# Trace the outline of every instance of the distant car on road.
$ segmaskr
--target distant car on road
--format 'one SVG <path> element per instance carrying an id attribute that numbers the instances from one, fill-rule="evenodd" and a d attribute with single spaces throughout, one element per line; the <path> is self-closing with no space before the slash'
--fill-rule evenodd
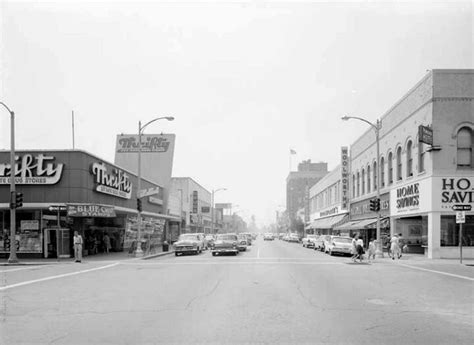
<path id="1" fill-rule="evenodd" d="M 338 236 L 331 236 L 326 247 L 326 252 L 330 255 L 338 254 L 349 255 L 351 254 L 352 242 L 352 238 L 348 237 Z"/>
<path id="2" fill-rule="evenodd" d="M 288 242 L 292 242 L 299 243 L 300 241 L 298 234 L 294 233 L 292 233 L 289 235 Z"/>
<path id="3" fill-rule="evenodd" d="M 211 251 L 213 256 L 214 256 L 225 253 L 230 253 L 234 255 L 237 255 L 239 251 L 237 246 L 239 240 L 237 235 L 235 234 L 219 234 L 216 239 L 214 243 L 214 247 Z"/>
<path id="4" fill-rule="evenodd" d="M 273 241 L 274 239 L 274 237 L 272 233 L 266 233 L 265 232 L 264 237 L 265 242 L 266 240 L 270 240 Z"/>
<path id="5" fill-rule="evenodd" d="M 191 253 L 198 254 L 202 252 L 203 248 L 203 244 L 201 236 L 198 234 L 181 234 L 178 239 L 178 241 L 174 243 L 175 249 L 175 255 L 177 256 L 181 254 L 187 253 Z"/>
<path id="6" fill-rule="evenodd" d="M 315 241 L 318 237 L 318 235 L 314 235 L 310 234 L 311 235 L 308 235 L 304 238 L 302 240 L 302 246 L 308 248 L 313 248 L 314 246 L 314 239 Z"/>

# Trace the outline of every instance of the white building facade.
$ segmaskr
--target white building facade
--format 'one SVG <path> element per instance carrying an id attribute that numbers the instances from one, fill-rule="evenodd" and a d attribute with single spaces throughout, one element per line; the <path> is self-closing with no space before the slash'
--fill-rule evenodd
<path id="1" fill-rule="evenodd" d="M 341 149 L 341 164 L 331 171 L 318 182 L 310 188 L 309 195 L 310 221 L 305 228 L 306 233 L 311 234 L 334 234 L 334 228 L 340 224 L 346 222 L 348 217 L 349 193 L 348 195 L 349 183 L 348 179 L 349 171 L 349 160 L 347 146 Z M 346 233 L 338 231 L 337 234 L 343 235 Z"/>
<path id="2" fill-rule="evenodd" d="M 380 170 L 380 188 L 382 213 L 389 218 L 389 234 L 401 233 L 409 251 L 415 253 L 423 253 L 430 258 L 459 258 L 459 224 L 456 224 L 456 215 L 451 206 L 460 204 L 474 207 L 474 155 L 473 151 L 474 133 L 474 70 L 433 70 L 428 74 L 381 118 L 380 141 L 380 168 L 377 167 L 375 134 L 372 127 L 352 144 L 350 151 L 351 161 L 350 191 L 351 195 L 350 208 L 351 220 L 368 209 L 369 200 L 375 198 L 377 174 Z M 469 210 L 466 214 L 462 237 L 464 257 L 474 258 L 474 212 Z M 423 143 L 419 140 L 428 141 L 432 133 L 432 144 Z M 420 130 L 424 131 L 422 136 Z"/>

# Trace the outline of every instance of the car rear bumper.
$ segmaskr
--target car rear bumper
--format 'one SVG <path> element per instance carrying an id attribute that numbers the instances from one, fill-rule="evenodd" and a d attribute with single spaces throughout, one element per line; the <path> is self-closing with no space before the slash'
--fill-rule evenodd
<path id="1" fill-rule="evenodd" d="M 238 248 L 214 248 L 213 250 L 212 248 L 212 253 L 237 253 L 239 252 Z"/>

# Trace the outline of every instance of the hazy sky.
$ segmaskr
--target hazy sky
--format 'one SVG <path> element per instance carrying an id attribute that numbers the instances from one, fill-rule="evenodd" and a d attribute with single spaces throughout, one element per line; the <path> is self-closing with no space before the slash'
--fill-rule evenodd
<path id="1" fill-rule="evenodd" d="M 145 122 L 157 116 L 175 116 L 175 122 L 160 122 L 147 128 L 147 133 L 171 132 L 177 136 L 173 176 L 190 176 L 209 189 L 225 187 L 229 190 L 216 194 L 216 201 L 238 204 L 243 216 L 255 214 L 259 223 L 273 221 L 278 205 L 285 205 L 285 180 L 288 174 L 290 146 L 299 153 L 293 157 L 293 168 L 300 160 L 327 161 L 331 170 L 339 163 L 340 146 L 349 145 L 368 128 L 362 123 L 340 121 L 342 115 L 349 114 L 374 120 L 385 112 L 425 75 L 427 69 L 446 68 L 473 68 L 473 2 L 390 2 L 252 1 L 112 2 L 19 2 L 0 1 L 1 99 L 17 112 L 16 141 L 18 149 L 72 149 L 71 110 L 76 113 L 76 146 L 113 162 L 115 137 L 118 133 L 136 133 L 139 119 Z M 9 149 L 9 118 L 7 112 L 0 108 L 0 149 Z"/>

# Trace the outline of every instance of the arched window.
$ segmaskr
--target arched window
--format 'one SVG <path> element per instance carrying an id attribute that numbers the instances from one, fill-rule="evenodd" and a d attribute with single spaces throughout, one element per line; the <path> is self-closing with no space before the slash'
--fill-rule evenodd
<path id="1" fill-rule="evenodd" d="M 393 156 L 391 151 L 388 156 L 388 183 L 389 185 L 393 183 Z"/>
<path id="2" fill-rule="evenodd" d="M 371 191 L 371 169 L 369 164 L 367 167 L 367 193 L 370 193 Z"/>
<path id="3" fill-rule="evenodd" d="M 419 142 L 418 145 L 418 173 L 421 173 L 425 171 L 425 144 L 421 142 Z"/>
<path id="4" fill-rule="evenodd" d="M 374 162 L 373 165 L 373 180 L 374 190 L 378 189 L 377 188 L 377 162 Z"/>
<path id="5" fill-rule="evenodd" d="M 366 183 L 365 178 L 366 178 L 365 175 L 365 171 L 366 170 L 362 169 L 362 195 L 366 194 L 365 193 L 365 181 Z"/>
<path id="6" fill-rule="evenodd" d="M 384 187 L 385 185 L 385 164 L 384 157 L 381 157 L 380 160 L 380 181 L 381 187 Z"/>
<path id="7" fill-rule="evenodd" d="M 360 196 L 360 174 L 361 173 L 357 172 L 357 196 Z"/>
<path id="8" fill-rule="evenodd" d="M 400 147 L 398 147 L 396 155 L 397 173 L 397 180 L 402 180 L 402 157 L 401 159 L 402 153 L 402 148 Z"/>
<path id="9" fill-rule="evenodd" d="M 463 127 L 458 131 L 457 138 L 457 166 L 463 168 L 470 167 L 474 167 L 473 162 L 474 158 L 473 157 L 473 131 L 468 127 Z"/>
<path id="10" fill-rule="evenodd" d="M 413 176 L 413 168 L 412 149 L 412 142 L 410 139 L 407 144 L 406 154 L 407 168 L 407 177 Z"/>

